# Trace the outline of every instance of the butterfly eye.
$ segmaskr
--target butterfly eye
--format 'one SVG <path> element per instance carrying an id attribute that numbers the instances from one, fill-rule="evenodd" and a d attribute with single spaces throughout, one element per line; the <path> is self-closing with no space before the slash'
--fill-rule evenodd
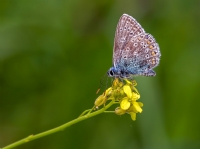
<path id="1" fill-rule="evenodd" d="M 112 70 L 110 70 L 110 72 L 109 70 L 107 74 L 110 76 L 113 76 L 114 74 Z"/>

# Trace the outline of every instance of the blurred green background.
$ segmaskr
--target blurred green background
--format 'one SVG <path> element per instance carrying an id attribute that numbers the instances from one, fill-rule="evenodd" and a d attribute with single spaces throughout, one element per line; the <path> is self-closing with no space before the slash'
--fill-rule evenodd
<path id="1" fill-rule="evenodd" d="M 140 101 L 144 103 L 143 113 L 137 115 L 137 121 L 132 121 L 129 115 L 118 116 L 113 114 L 103 114 L 81 122 L 70 127 L 63 131 L 28 143 L 18 147 L 18 149 L 33 149 L 37 148 L 60 149 L 103 149 L 189 149 L 200 149 L 200 102 L 199 98 L 200 88 L 200 0 L 170 0 L 166 1 L 160 0 L 98 0 L 94 1 L 88 0 L 34 0 L 0 0 L 0 7 L 0 148 L 32 134 L 36 134 L 61 125 L 75 118 L 85 110 L 92 107 L 97 95 L 94 93 L 98 90 L 100 80 L 112 64 L 112 52 L 114 36 L 117 23 L 122 14 L 126 13 L 134 17 L 144 28 L 147 33 L 151 33 L 156 39 L 160 46 L 162 56 L 159 67 L 155 69 L 157 77 L 136 77 L 138 85 L 137 87 L 141 95 Z"/>

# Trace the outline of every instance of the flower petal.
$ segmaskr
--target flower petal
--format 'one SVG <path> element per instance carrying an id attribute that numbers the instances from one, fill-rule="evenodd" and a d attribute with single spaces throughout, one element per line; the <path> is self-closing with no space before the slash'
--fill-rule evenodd
<path id="1" fill-rule="evenodd" d="M 129 85 L 125 85 L 124 84 L 123 89 L 126 95 L 130 98 L 132 97 L 132 93 L 131 89 Z"/>
<path id="2" fill-rule="evenodd" d="M 134 92 L 132 92 L 132 100 L 136 100 L 135 101 L 139 99 L 140 98 L 140 94 L 138 94 Z"/>
<path id="3" fill-rule="evenodd" d="M 138 102 L 133 102 L 133 106 L 136 111 L 140 113 L 142 112 L 142 108 L 140 106 Z"/>
<path id="4" fill-rule="evenodd" d="M 131 116 L 131 118 L 134 122 L 136 119 L 136 113 L 132 112 L 130 114 Z"/>
<path id="5" fill-rule="evenodd" d="M 120 105 L 121 109 L 126 110 L 130 107 L 131 103 L 129 102 L 127 97 L 124 97 L 121 102 Z"/>
<path id="6" fill-rule="evenodd" d="M 142 106 L 143 108 L 143 103 L 141 102 L 137 102 L 141 108 Z"/>

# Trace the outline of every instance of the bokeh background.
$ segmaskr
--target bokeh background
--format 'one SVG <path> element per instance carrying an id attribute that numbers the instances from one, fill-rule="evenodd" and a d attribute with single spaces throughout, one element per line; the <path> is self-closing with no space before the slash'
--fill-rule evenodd
<path id="1" fill-rule="evenodd" d="M 194 0 L 109 0 L 98 0 L 94 1 L 88 0 L 34 0 L 0 0 L 0 7 L 0 148 L 32 134 L 36 134 L 61 125 L 75 118 L 83 111 L 93 106 L 94 101 L 98 95 L 95 94 L 99 86 L 102 77 L 112 64 L 112 52 L 114 36 L 117 23 L 122 14 L 126 13 L 137 19 L 147 32 L 153 34 L 160 46 L 162 55 L 159 67 L 155 69 L 157 77 L 136 77 L 138 85 L 137 87 L 141 95 L 140 101 L 144 103 L 143 113 L 137 115 L 137 121 L 132 121 L 129 115 L 118 116 L 113 114 L 102 114 L 74 125 L 61 132 L 33 141 L 16 148 L 27 149 L 44 148 L 53 149 L 57 148 L 62 149 L 68 148 L 73 149 L 153 149 L 200 149 L 200 143 L 200 54 L 200 0 Z"/>

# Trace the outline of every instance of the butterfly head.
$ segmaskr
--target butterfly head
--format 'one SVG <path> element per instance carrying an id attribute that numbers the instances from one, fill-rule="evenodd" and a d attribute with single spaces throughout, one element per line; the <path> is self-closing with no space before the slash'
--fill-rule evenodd
<path id="1" fill-rule="evenodd" d="M 116 75 L 116 69 L 115 71 L 114 67 L 112 67 L 107 71 L 107 75 L 110 77 L 115 77 Z"/>
<path id="2" fill-rule="evenodd" d="M 118 68 L 117 68 L 113 66 L 114 67 L 112 67 L 107 71 L 107 75 L 110 77 L 121 78 L 121 79 L 126 78 L 130 78 L 130 74 L 125 71 L 125 70 Z"/>

